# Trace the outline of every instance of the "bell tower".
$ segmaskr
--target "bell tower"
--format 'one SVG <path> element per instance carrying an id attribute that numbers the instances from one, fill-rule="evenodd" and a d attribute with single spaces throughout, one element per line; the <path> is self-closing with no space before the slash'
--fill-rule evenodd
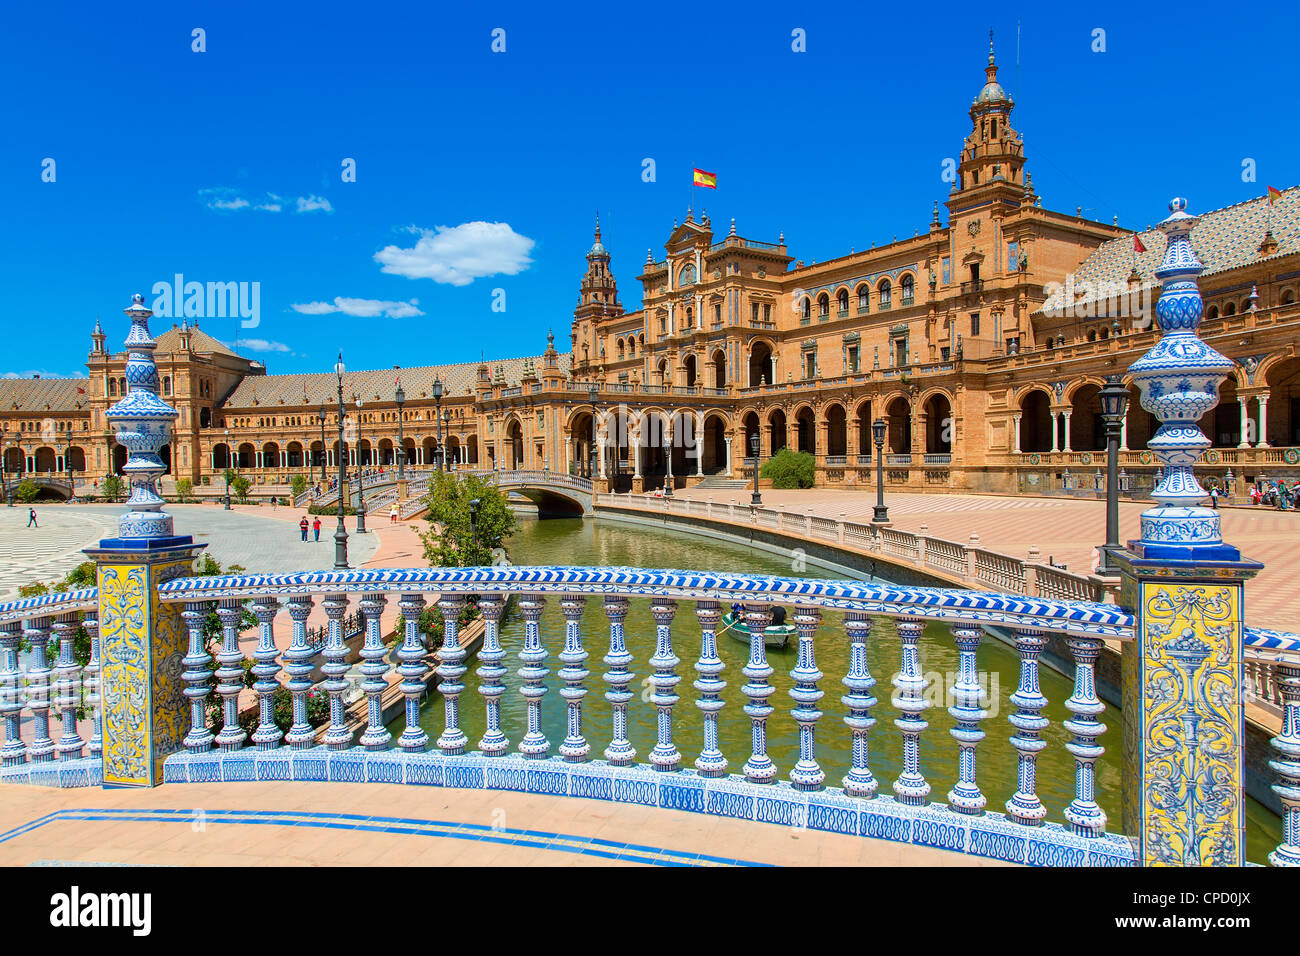
<path id="1" fill-rule="evenodd" d="M 997 68 L 993 47 L 993 35 L 991 30 L 985 84 L 971 105 L 969 113 L 973 126 L 964 143 L 953 193 L 962 195 L 962 206 L 968 206 L 970 198 L 989 199 L 1011 199 L 1018 203 L 1025 195 L 1023 138 L 1011 125 L 1010 116 L 1015 104 L 997 81 Z"/>
<path id="2" fill-rule="evenodd" d="M 597 214 L 593 243 L 586 256 L 588 265 L 580 286 L 579 302 L 575 310 L 571 333 L 573 365 L 581 370 L 600 364 L 599 343 L 599 325 L 604 320 L 623 315 L 623 308 L 618 299 L 617 284 L 610 268 L 610 254 L 601 241 L 601 231 Z"/>

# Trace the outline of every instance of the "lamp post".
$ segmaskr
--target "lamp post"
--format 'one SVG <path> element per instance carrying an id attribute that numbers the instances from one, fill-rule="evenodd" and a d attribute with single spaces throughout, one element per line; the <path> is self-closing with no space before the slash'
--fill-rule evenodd
<path id="1" fill-rule="evenodd" d="M 751 507 L 761 506 L 762 500 L 758 489 L 759 469 L 759 435 L 757 430 L 749 436 L 749 448 L 754 468 L 753 489 L 751 497 Z"/>
<path id="2" fill-rule="evenodd" d="M 480 503 L 480 499 L 475 498 L 469 500 L 470 524 L 471 539 L 470 546 L 471 553 L 476 544 L 476 513 Z"/>
<path id="3" fill-rule="evenodd" d="M 346 458 L 344 442 L 343 421 L 345 410 L 343 402 L 343 384 L 342 375 L 345 369 L 340 352 L 335 368 L 337 380 L 338 422 L 338 451 L 337 455 L 338 471 L 338 488 L 337 527 L 334 535 L 335 543 L 335 570 L 345 570 L 349 568 L 347 550 L 347 533 L 344 518 L 344 507 L 345 463 Z"/>
<path id="4" fill-rule="evenodd" d="M 0 427 L 0 446 L 2 446 L 2 451 L 0 451 L 0 479 L 3 479 L 4 485 L 4 493 L 7 500 L 8 507 L 14 507 L 13 500 L 13 495 L 7 475 L 7 453 L 9 446 L 9 442 L 6 431 Z"/>
<path id="5" fill-rule="evenodd" d="M 588 395 L 592 408 L 592 438 L 589 456 L 589 476 L 594 483 L 597 476 L 597 426 L 596 419 L 597 411 L 598 389 L 594 383 L 589 386 Z"/>
<path id="6" fill-rule="evenodd" d="M 365 518 L 364 487 L 365 473 L 362 467 L 361 457 L 362 453 L 362 418 L 363 402 L 359 397 L 356 402 L 358 410 L 358 425 L 357 429 L 358 445 L 358 512 L 356 530 L 358 534 L 367 533 Z"/>
<path id="7" fill-rule="evenodd" d="M 887 508 L 884 502 L 883 477 L 883 448 L 886 436 L 887 424 L 884 418 L 877 418 L 872 425 L 873 438 L 876 450 L 877 466 L 877 502 L 874 508 L 872 523 L 885 523 L 889 521 Z"/>
<path id="8" fill-rule="evenodd" d="M 442 422 L 440 401 L 444 391 L 444 387 L 439 377 L 435 374 L 435 380 L 432 386 L 432 392 L 435 399 L 435 416 L 437 427 L 437 448 L 435 452 L 435 470 L 443 471 Z"/>
<path id="9" fill-rule="evenodd" d="M 405 399 L 405 393 L 399 382 L 395 394 L 395 400 L 398 411 L 398 481 L 405 481 L 405 476 L 404 472 L 405 456 L 403 430 L 403 407 Z"/>
<path id="10" fill-rule="evenodd" d="M 325 429 L 326 411 L 324 403 L 319 406 L 318 414 L 320 426 L 321 442 L 321 487 L 324 488 L 327 481 L 326 468 L 327 455 L 325 441 Z"/>
<path id="11" fill-rule="evenodd" d="M 1099 392 L 1101 411 L 1106 431 L 1107 447 L 1106 502 L 1106 540 L 1101 550 L 1098 570 L 1104 574 L 1117 569 L 1112 569 L 1111 551 L 1119 546 L 1118 527 L 1119 466 L 1118 459 L 1121 430 L 1128 404 L 1128 389 L 1123 385 L 1121 376 L 1113 375 L 1107 378 L 1106 384 Z"/>
<path id="12" fill-rule="evenodd" d="M 443 413 L 442 423 L 445 430 L 446 430 L 448 441 L 451 437 L 450 430 L 451 412 L 448 410 Z M 454 469 L 454 467 L 457 463 L 454 458 L 449 460 L 444 458 L 444 465 L 449 471 Z"/>
<path id="13" fill-rule="evenodd" d="M 231 510 L 230 487 L 231 482 L 229 478 L 229 473 L 234 470 L 231 466 L 235 460 L 232 455 L 231 450 L 229 429 L 225 429 L 224 434 L 228 457 L 227 479 L 225 483 L 225 495 L 224 510 Z"/>

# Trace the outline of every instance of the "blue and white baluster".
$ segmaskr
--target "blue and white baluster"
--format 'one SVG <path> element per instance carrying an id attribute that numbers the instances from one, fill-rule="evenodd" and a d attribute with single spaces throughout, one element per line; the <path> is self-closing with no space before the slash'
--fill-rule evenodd
<path id="1" fill-rule="evenodd" d="M 627 598 L 610 594 L 604 600 L 604 610 L 610 623 L 610 636 L 609 651 L 602 660 L 610 668 L 602 677 L 609 686 L 604 698 L 611 704 L 612 730 L 611 743 L 603 753 L 611 766 L 632 766 L 637 752 L 627 738 L 627 706 L 635 694 L 628 688 L 635 675 L 626 668 L 634 657 L 626 650 L 624 624 L 630 605 Z"/>
<path id="2" fill-rule="evenodd" d="M 692 686 L 702 695 L 697 701 L 697 706 L 703 714 L 704 726 L 704 747 L 694 764 L 698 772 L 702 777 L 723 777 L 729 764 L 719 748 L 718 715 L 725 704 L 719 695 L 727 684 L 719 678 L 725 667 L 718 655 L 716 632 L 722 614 L 718 601 L 699 601 L 696 605 L 696 612 L 701 628 L 701 657 L 694 666 L 699 676 Z"/>
<path id="3" fill-rule="evenodd" d="M 62 734 L 56 746 L 58 760 L 69 760 L 81 757 L 85 744 L 76 729 L 80 668 L 73 657 L 73 644 L 79 625 L 79 616 L 75 613 L 58 615 L 53 626 L 59 649 L 59 656 L 56 671 L 57 680 L 58 706 L 62 720 Z"/>
<path id="4" fill-rule="evenodd" d="M 745 604 L 744 616 L 750 637 L 750 655 L 742 672 L 749 680 L 741 689 L 750 702 L 742 708 L 751 721 L 752 754 L 743 767 L 747 782 L 765 784 L 775 781 L 777 769 L 766 751 L 766 721 L 774 710 L 767 700 L 775 691 L 768 680 L 775 671 L 766 661 L 765 630 L 770 625 L 773 613 L 772 606 L 763 604 Z"/>
<path id="5" fill-rule="evenodd" d="M 958 675 L 952 690 L 954 704 L 948 710 L 956 722 L 950 733 L 957 742 L 959 750 L 959 778 L 947 795 L 952 810 L 968 814 L 981 814 L 987 804 L 986 796 L 980 791 L 977 781 L 976 746 L 986 735 L 977 722 L 987 717 L 987 712 L 981 705 L 982 690 L 978 679 L 976 657 L 982 634 L 981 628 L 958 625 L 952 628 L 959 655 Z"/>
<path id="6" fill-rule="evenodd" d="M 585 762 L 591 746 L 582 734 L 582 703 L 587 693 L 584 682 L 590 673 L 584 665 L 588 655 L 582 646 L 581 619 L 586 603 L 586 598 L 580 595 L 572 594 L 561 596 L 560 605 L 565 621 L 565 644 L 559 657 L 564 666 L 558 670 L 557 677 L 565 683 L 559 693 L 567 704 L 567 736 L 558 749 L 560 754 L 568 762 Z"/>
<path id="7" fill-rule="evenodd" d="M 422 593 L 403 593 L 398 602 L 403 622 L 403 641 L 397 653 L 400 663 L 396 670 L 403 678 L 400 687 L 405 699 L 406 725 L 397 742 L 398 749 L 412 753 L 424 753 L 430 740 L 420 723 L 419 714 L 420 699 L 426 690 L 425 679 L 429 668 L 425 660 L 427 650 L 420 628 L 420 621 L 426 602 Z"/>
<path id="8" fill-rule="evenodd" d="M 375 751 L 387 749 L 391 743 L 391 735 L 384 725 L 382 718 L 381 697 L 387 686 L 385 676 L 391 667 L 386 660 L 387 650 L 384 645 L 381 624 L 382 614 L 388 599 L 382 594 L 368 594 L 358 602 L 364 620 L 365 636 L 360 656 L 363 661 L 359 669 L 363 676 L 361 688 L 367 699 L 367 726 L 359 742 L 365 749 Z"/>
<path id="9" fill-rule="evenodd" d="M 517 672 L 524 683 L 520 690 L 526 704 L 526 732 L 518 746 L 519 752 L 527 758 L 538 759 L 545 757 L 551 747 L 541 728 L 540 702 L 548 690 L 542 683 L 549 671 L 543 664 L 547 654 L 540 641 L 540 620 L 547 599 L 541 595 L 527 595 L 520 598 L 518 603 L 525 622 L 525 643 L 518 656 L 524 665 Z"/>
<path id="10" fill-rule="evenodd" d="M 352 733 L 346 728 L 343 696 L 348 686 L 346 676 L 348 669 L 346 662 L 347 648 L 344 642 L 343 621 L 348 609 L 348 597 L 344 594 L 331 594 L 321 603 L 328 619 L 327 638 L 321 655 L 325 662 L 320 669 L 327 679 L 321 685 L 329 697 L 330 724 L 322 742 L 331 750 L 345 750 L 351 742 Z"/>
<path id="11" fill-rule="evenodd" d="M 1065 747 L 1075 758 L 1075 797 L 1063 813 L 1073 833 L 1087 837 L 1098 837 L 1104 834 L 1106 816 L 1095 800 L 1095 761 L 1105 753 L 1096 740 L 1107 729 L 1097 718 L 1105 709 L 1096 692 L 1095 663 L 1103 648 L 1103 640 L 1094 637 L 1072 636 L 1067 641 L 1075 661 L 1075 677 L 1072 696 L 1064 703 L 1073 716 L 1062 724 L 1064 729 L 1074 736 Z"/>
<path id="12" fill-rule="evenodd" d="M 796 664 L 790 675 L 795 683 L 789 693 L 796 704 L 790 713 L 799 726 L 799 758 L 791 771 L 790 780 L 795 789 L 803 791 L 815 791 L 822 789 L 826 774 L 816 761 L 815 740 L 815 727 L 822 714 L 817 705 L 824 694 L 817 686 L 823 675 L 816 665 L 814 643 L 816 630 L 821 620 L 820 612 L 814 608 L 799 608 L 792 614 L 798 635 L 798 648 Z M 866 766 L 864 747 L 863 768 Z"/>
<path id="13" fill-rule="evenodd" d="M 216 691 L 222 699 L 223 727 L 214 740 L 222 751 L 235 751 L 242 747 L 247 735 L 238 723 L 238 699 L 243 687 L 244 670 L 242 666 L 243 656 L 239 646 L 239 631 L 238 627 L 242 612 L 241 602 L 237 599 L 222 599 L 217 609 L 217 614 L 222 626 L 222 646 L 216 657 L 219 666 L 215 673 L 219 683 Z"/>
<path id="14" fill-rule="evenodd" d="M 209 751 L 213 742 L 214 735 L 207 722 L 207 702 L 211 693 L 212 657 L 207 653 L 204 625 L 210 606 L 208 602 L 190 602 L 185 604 L 181 614 L 189 635 L 188 653 L 182 660 L 183 671 L 182 676 L 186 684 L 184 695 L 190 703 L 190 728 L 184 739 L 184 744 L 191 754 L 200 754 Z"/>
<path id="15" fill-rule="evenodd" d="M 274 709 L 274 695 L 280 686 L 277 676 L 281 668 L 278 662 L 279 653 L 275 643 L 273 628 L 275 617 L 280 608 L 279 600 L 263 595 L 252 604 L 252 612 L 258 623 L 259 641 L 253 655 L 255 662 L 251 670 L 255 678 L 253 689 L 258 698 L 259 714 L 259 724 L 252 736 L 252 743 L 257 750 L 271 750 L 278 747 L 283 736 L 275 720 Z"/>
<path id="16" fill-rule="evenodd" d="M 848 637 L 850 654 L 848 674 L 841 681 L 850 691 L 840 699 L 847 709 L 844 719 L 852 734 L 852 763 L 850 771 L 843 779 L 845 794 L 871 799 L 877 795 L 879 784 L 869 768 L 869 730 L 876 722 L 870 712 L 878 700 L 870 693 L 876 682 L 869 672 L 867 661 L 867 646 L 871 628 L 871 620 L 866 614 L 855 612 L 845 613 L 844 625 Z"/>
<path id="17" fill-rule="evenodd" d="M 1300 866 L 1300 665 L 1282 661 L 1273 664 L 1275 684 L 1283 700 L 1283 716 L 1280 734 L 1272 739 L 1271 745 L 1278 755 L 1268 763 L 1280 779 L 1271 787 L 1279 797 L 1283 810 L 1283 842 L 1267 857 L 1273 866 Z"/>
<path id="18" fill-rule="evenodd" d="M 467 670 L 463 663 L 467 653 L 459 642 L 459 618 L 466 606 L 466 598 L 459 594 L 448 594 L 440 597 L 437 603 L 444 620 L 444 639 L 437 655 L 440 662 L 436 672 L 440 680 L 439 689 L 444 698 L 445 710 L 445 726 L 437 741 L 437 746 L 445 755 L 459 755 L 464 753 L 468 741 L 466 735 L 459 725 L 459 698 L 464 689 L 461 679 Z"/>
<path id="19" fill-rule="evenodd" d="M 90 640 L 90 657 L 84 671 L 84 677 L 86 689 L 86 704 L 91 716 L 91 736 L 87 746 L 88 755 L 92 757 L 101 757 L 103 742 L 102 731 L 102 670 L 98 621 L 93 612 L 87 612 L 87 616 L 83 620 L 82 625 L 86 630 Z"/>
<path id="20" fill-rule="evenodd" d="M 673 706 L 681 699 L 674 691 L 681 678 L 674 672 L 679 659 L 673 652 L 671 637 L 671 626 L 678 605 L 674 600 L 655 598 L 649 607 L 656 624 L 656 639 L 655 652 L 648 662 L 655 671 L 647 678 L 653 690 L 649 701 L 657 710 L 657 742 L 648 757 L 655 770 L 666 772 L 677 771 L 681 760 L 681 755 L 673 742 L 672 727 Z"/>
<path id="21" fill-rule="evenodd" d="M 307 622 L 313 607 L 313 598 L 309 595 L 300 595 L 292 597 L 287 606 L 292 628 L 291 643 L 284 655 L 284 668 L 289 678 L 286 685 L 291 695 L 293 712 L 293 722 L 284 739 L 285 744 L 295 750 L 309 749 L 315 745 L 315 730 L 309 722 L 307 706 L 308 696 L 313 687 L 312 677 L 317 649 L 307 642 Z"/>
<path id="22" fill-rule="evenodd" d="M 486 723 L 484 735 L 479 742 L 479 749 L 486 756 L 502 756 L 507 752 L 509 741 L 501 730 L 500 711 L 500 701 L 506 689 L 502 679 L 507 675 L 507 668 L 503 663 L 507 655 L 500 642 L 499 624 L 505 607 L 503 597 L 495 595 L 487 595 L 479 598 L 479 609 L 484 621 L 484 641 L 478 655 L 480 665 L 477 671 L 480 678 L 480 692 L 484 698 L 486 710 Z"/>
<path id="23" fill-rule="evenodd" d="M 28 707 L 32 714 L 33 730 L 32 742 L 28 746 L 28 757 L 33 762 L 42 762 L 52 760 L 54 755 L 54 743 L 49 734 L 50 689 L 51 671 L 48 660 L 48 645 L 51 621 L 50 617 L 38 617 L 27 620 L 24 635 L 31 648 L 31 656 L 28 667 L 26 695 Z"/>
<path id="24" fill-rule="evenodd" d="M 932 790 L 920 769 L 920 737 L 929 724 L 922 715 L 930 705 L 925 696 L 926 682 L 919 660 L 919 641 L 924 631 L 924 621 L 898 618 L 893 620 L 901 644 L 901 670 L 892 682 L 897 692 L 891 697 L 891 703 L 901 714 L 893 721 L 902 738 L 902 770 L 892 786 L 898 803 L 911 806 L 923 806 Z"/>
<path id="25" fill-rule="evenodd" d="M 1033 827 L 1042 823 L 1047 811 L 1036 792 L 1036 757 L 1047 746 L 1040 733 L 1051 723 L 1041 713 L 1048 703 L 1039 687 L 1039 657 L 1047 642 L 1042 633 L 1031 629 L 1016 629 L 1015 634 L 1016 646 L 1020 656 L 1019 688 L 1008 699 L 1017 709 L 1007 717 L 1017 732 L 1009 740 L 1018 753 L 1018 790 L 1005 804 L 1008 817 L 1021 824 Z"/>
<path id="26" fill-rule="evenodd" d="M 18 651 L 22 636 L 21 622 L 14 621 L 0 624 L 0 713 L 5 719 L 5 741 L 0 750 L 0 766 L 11 766 L 24 763 L 26 759 L 26 746 L 21 737 L 21 714 L 23 707 L 22 691 L 22 673 L 19 667 Z"/>

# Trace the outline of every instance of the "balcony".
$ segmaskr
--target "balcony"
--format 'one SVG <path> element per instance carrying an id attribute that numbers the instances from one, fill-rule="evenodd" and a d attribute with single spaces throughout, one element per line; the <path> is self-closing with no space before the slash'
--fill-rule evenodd
<path id="1" fill-rule="evenodd" d="M 983 291 L 984 285 L 984 280 L 975 279 L 961 283 L 960 290 L 962 295 L 972 295 Z"/>

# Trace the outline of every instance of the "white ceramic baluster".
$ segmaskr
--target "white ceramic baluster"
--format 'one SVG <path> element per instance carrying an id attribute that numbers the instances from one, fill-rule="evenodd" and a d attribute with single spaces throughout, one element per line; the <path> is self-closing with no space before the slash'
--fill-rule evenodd
<path id="1" fill-rule="evenodd" d="M 657 710 L 657 743 L 648 756 L 655 770 L 668 772 L 677 770 L 681 760 L 681 755 L 673 742 L 672 725 L 673 706 L 681 699 L 674 691 L 681 678 L 674 672 L 679 660 L 672 651 L 671 626 L 677 608 L 676 601 L 656 598 L 652 601 L 650 609 L 656 623 L 656 637 L 655 652 L 648 662 L 654 671 L 648 679 L 653 691 L 649 701 Z"/>
<path id="2" fill-rule="evenodd" d="M 722 777 L 729 763 L 719 749 L 718 716 L 724 705 L 720 695 L 726 685 L 719 677 L 725 666 L 717 654 L 716 628 L 723 614 L 717 601 L 699 601 L 696 605 L 696 612 L 701 628 L 701 657 L 694 666 L 699 676 L 692 686 L 702 694 L 696 704 L 704 716 L 704 746 L 694 765 L 699 773 L 703 777 Z"/>
<path id="3" fill-rule="evenodd" d="M 189 730 L 184 739 L 185 746 L 191 753 L 198 754 L 208 752 L 212 746 L 214 735 L 207 721 L 207 703 L 212 690 L 211 683 L 213 657 L 207 653 L 204 625 L 211 606 L 209 602 L 190 602 L 185 604 L 181 615 L 186 625 L 189 635 L 188 653 L 182 660 L 183 671 L 182 676 L 186 683 L 184 696 L 188 699 L 191 713 Z"/>
<path id="4" fill-rule="evenodd" d="M 550 745 L 541 728 L 540 704 L 547 690 L 542 681 L 550 671 L 542 664 L 548 654 L 541 644 L 539 623 L 547 599 L 541 595 L 527 595 L 519 599 L 519 606 L 525 620 L 525 644 L 519 655 L 523 665 L 517 674 L 525 682 L 520 691 L 526 702 L 527 730 L 519 745 L 519 752 L 528 758 L 539 759 L 548 753 Z"/>
<path id="5" fill-rule="evenodd" d="M 238 641 L 238 626 L 242 611 L 241 602 L 236 599 L 223 599 L 216 610 L 222 626 L 222 647 L 216 657 L 219 666 L 215 674 L 220 683 L 216 689 L 222 700 L 223 727 L 214 740 L 222 751 L 233 751 L 241 748 L 247 736 L 238 723 L 238 697 L 243 688 L 244 671 L 242 665 L 243 658 Z"/>
<path id="6" fill-rule="evenodd" d="M 398 601 L 403 623 L 403 642 L 396 654 L 401 662 L 397 670 L 403 679 L 400 688 L 404 696 L 406 721 L 405 727 L 397 742 L 399 749 L 413 753 L 422 753 L 427 749 L 429 737 L 420 724 L 419 715 L 420 699 L 425 691 L 425 678 L 429 669 L 425 659 L 427 651 L 420 629 L 420 619 L 425 607 L 425 597 L 419 593 L 404 593 Z"/>
<path id="7" fill-rule="evenodd" d="M 367 698 L 367 726 L 359 742 L 365 749 L 375 751 L 388 749 L 391 743 L 391 737 L 382 720 L 382 695 L 387 686 L 385 678 L 390 666 L 386 660 L 387 650 L 384 646 L 381 628 L 382 614 L 388 599 L 382 594 L 368 594 L 358 603 L 364 619 L 365 637 L 360 656 L 363 661 L 359 669 L 364 678 L 361 687 Z"/>
<path id="8" fill-rule="evenodd" d="M 559 602 L 565 621 L 565 646 L 559 657 L 564 666 L 558 670 L 557 676 L 566 685 L 560 689 L 560 694 L 567 704 L 567 734 L 558 751 L 568 762 L 585 762 L 591 747 L 582 734 L 582 702 L 587 692 L 583 683 L 589 673 L 584 664 L 588 656 L 582 645 L 581 630 L 581 619 L 587 599 L 580 595 L 564 595 Z"/>
<path id="9" fill-rule="evenodd" d="M 283 735 L 275 721 L 274 714 L 274 695 L 280 686 L 277 676 L 281 668 L 278 662 L 279 653 L 275 644 L 273 629 L 274 619 L 280 607 L 278 599 L 268 596 L 261 596 L 252 604 L 252 612 L 258 621 L 259 641 L 254 654 L 255 663 L 251 670 L 256 679 L 253 688 L 258 698 L 259 712 L 259 724 L 252 737 L 253 746 L 259 750 L 270 750 L 278 747 Z"/>
<path id="10" fill-rule="evenodd" d="M 843 779 L 844 791 L 850 795 L 870 799 L 876 796 L 879 785 L 869 768 L 869 730 L 876 722 L 869 712 L 878 700 L 870 693 L 876 682 L 869 672 L 867 661 L 867 644 L 871 628 L 871 620 L 866 614 L 851 612 L 845 615 L 845 627 L 849 642 L 850 657 L 848 674 L 841 681 L 850 691 L 840 699 L 847 709 L 844 721 L 852 733 L 852 764 L 850 772 Z"/>
<path id="11" fill-rule="evenodd" d="M 767 700 L 775 691 L 768 680 L 775 671 L 766 660 L 765 631 L 771 622 L 773 610 L 769 604 L 745 604 L 744 617 L 750 633 L 750 655 L 742 673 L 749 679 L 741 690 L 751 701 L 742 708 L 751 721 L 752 754 L 743 767 L 747 782 L 764 784 L 773 782 L 778 771 L 766 751 L 766 720 L 774 710 Z"/>
<path id="12" fill-rule="evenodd" d="M 444 698 L 445 726 L 437 741 L 437 746 L 446 756 L 463 754 L 468 742 L 466 735 L 459 725 L 459 698 L 464 689 L 461 679 L 467 670 L 463 663 L 467 653 L 459 642 L 459 618 L 466 606 L 466 598 L 459 594 L 448 594 L 439 598 L 437 605 L 444 619 L 444 638 L 437 655 L 440 662 L 436 672 L 440 680 L 439 689 Z"/>
<path id="13" fill-rule="evenodd" d="M 60 651 L 56 671 L 57 680 L 58 706 L 62 722 L 62 734 L 56 746 L 58 760 L 69 760 L 81 757 L 85 744 L 76 729 L 80 667 L 76 664 L 73 654 L 73 644 L 79 625 L 79 616 L 76 612 L 60 615 L 55 621 L 53 627 Z"/>
<path id="14" fill-rule="evenodd" d="M 86 690 L 86 706 L 91 716 L 91 736 L 87 748 L 89 757 L 98 757 L 102 755 L 102 671 L 98 622 L 91 611 L 83 620 L 82 625 L 86 630 L 90 639 L 90 658 L 85 668 L 84 675 Z"/>
<path id="15" fill-rule="evenodd" d="M 308 720 L 307 707 L 307 698 L 313 687 L 311 677 L 314 669 L 313 660 L 317 653 L 316 648 L 308 643 L 306 623 L 312 610 L 313 600 L 309 594 L 291 597 L 288 608 L 292 629 L 291 643 L 284 655 L 285 663 L 284 668 L 289 677 L 286 687 L 292 696 L 293 724 L 283 740 L 291 749 L 309 749 L 315 744 L 315 731 Z"/>
<path id="16" fill-rule="evenodd" d="M 987 717 L 987 712 L 981 705 L 981 691 L 976 666 L 976 656 L 982 633 L 979 628 L 959 625 L 951 628 L 959 651 L 959 670 L 952 692 L 953 705 L 948 709 L 957 724 L 949 731 L 959 746 L 959 778 L 948 794 L 951 810 L 972 815 L 982 813 L 987 803 L 985 795 L 980 791 L 977 781 L 976 746 L 987 735 L 980 729 L 978 721 Z"/>
<path id="17" fill-rule="evenodd" d="M 902 713 L 893 721 L 902 736 L 903 765 L 899 776 L 893 783 L 895 798 L 901 804 L 913 806 L 924 805 L 932 789 L 921 772 L 919 754 L 921 734 L 929 726 L 923 715 L 930 705 L 925 697 L 926 682 L 919 662 L 919 641 L 925 626 L 924 621 L 896 618 L 894 622 L 901 646 L 901 670 L 892 682 L 897 691 L 891 699 L 892 705 Z"/>
<path id="18" fill-rule="evenodd" d="M 604 698 L 611 704 L 612 718 L 612 734 L 610 746 L 603 753 L 612 766 L 631 766 L 637 753 L 627 738 L 627 705 L 634 695 L 628 686 L 635 675 L 626 668 L 633 658 L 625 646 L 624 623 L 630 604 L 627 598 L 610 594 L 604 600 L 604 609 L 610 623 L 610 638 L 609 651 L 602 660 L 610 668 L 603 678 L 609 686 Z"/>
<path id="19" fill-rule="evenodd" d="M 1036 763 L 1038 755 L 1047 746 L 1040 733 L 1051 723 L 1040 713 L 1049 701 L 1040 692 L 1038 659 L 1047 642 L 1041 632 L 1030 629 L 1016 629 L 1015 634 L 1017 649 L 1020 655 L 1019 688 L 1008 698 L 1017 709 L 1007 718 L 1017 731 L 1009 740 L 1018 752 L 1018 790 L 1005 805 L 1009 817 L 1019 823 L 1031 826 L 1039 825 L 1046 816 L 1046 809 L 1036 793 Z"/>
<path id="20" fill-rule="evenodd" d="M 18 650 L 22 636 L 22 624 L 16 621 L 0 624 L 0 710 L 5 722 L 5 742 L 0 751 L 0 765 L 9 766 L 24 763 L 26 759 L 26 747 L 21 736 L 21 714 L 23 703 L 21 687 L 22 673 L 19 667 Z"/>
<path id="21" fill-rule="evenodd" d="M 54 755 L 54 743 L 49 734 L 50 686 L 51 670 L 48 664 L 48 645 L 51 622 L 50 617 L 38 617 L 27 620 L 23 633 L 31 648 L 31 657 L 28 665 L 26 695 L 28 707 L 32 714 L 33 734 L 27 751 L 29 760 L 33 762 L 42 762 L 52 760 Z"/>
<path id="22" fill-rule="evenodd" d="M 1275 866 L 1300 866 L 1300 665 L 1282 661 L 1273 664 L 1273 682 L 1283 701 L 1283 717 L 1280 734 L 1272 739 L 1271 746 L 1278 754 L 1268 765 L 1278 774 L 1279 782 L 1271 785 L 1281 802 L 1283 810 L 1283 841 L 1269 856 L 1269 862 Z"/>
<path id="23" fill-rule="evenodd" d="M 346 728 L 343 695 L 348 686 L 346 678 L 348 667 L 346 663 L 347 648 L 344 642 L 343 621 L 348 609 L 348 599 L 346 594 L 331 594 L 326 597 L 322 604 L 328 619 L 328 633 L 322 656 L 326 662 L 320 668 L 327 679 L 321 685 L 329 696 L 330 716 L 330 725 L 322 741 L 329 749 L 338 750 L 348 748 L 353 734 Z"/>
<path id="24" fill-rule="evenodd" d="M 1066 748 L 1075 758 L 1075 797 L 1064 813 L 1073 833 L 1088 837 L 1098 837 L 1104 834 L 1106 815 L 1095 801 L 1095 761 L 1104 754 L 1104 749 L 1096 740 L 1107 729 L 1097 718 L 1105 709 L 1096 692 L 1095 663 L 1103 647 L 1103 640 L 1093 637 L 1071 636 L 1067 641 L 1075 660 L 1076 670 L 1072 696 L 1064 704 L 1073 716 L 1062 725 L 1073 736 Z"/>
<path id="25" fill-rule="evenodd" d="M 484 622 L 484 641 L 478 655 L 480 665 L 477 671 L 480 678 L 480 692 L 484 697 L 486 709 L 486 730 L 479 742 L 479 749 L 487 756 L 502 756 L 507 752 L 509 741 L 502 731 L 500 724 L 500 701 L 506 689 L 502 679 L 508 672 L 503 663 L 507 655 L 500 645 L 499 625 L 504 609 L 504 601 L 499 595 L 481 596 L 478 603 Z"/>
<path id="26" fill-rule="evenodd" d="M 795 684 L 789 693 L 796 705 L 790 713 L 799 726 L 799 759 L 791 771 L 790 780 L 795 789 L 803 791 L 821 790 L 825 780 L 825 773 L 816 761 L 815 748 L 815 727 L 822 714 L 816 705 L 825 694 L 816 686 L 823 676 L 815 662 L 814 637 L 822 616 L 816 608 L 798 608 L 792 616 L 798 633 L 798 648 L 796 665 L 790 675 Z"/>

